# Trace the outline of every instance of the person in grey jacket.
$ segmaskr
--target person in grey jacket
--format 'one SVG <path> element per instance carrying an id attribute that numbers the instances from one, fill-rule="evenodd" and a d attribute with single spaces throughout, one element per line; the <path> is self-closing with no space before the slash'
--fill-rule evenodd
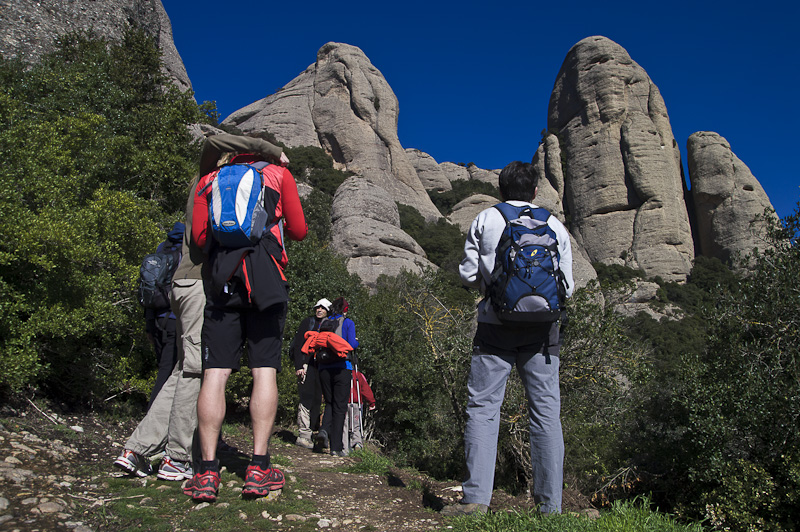
<path id="1" fill-rule="evenodd" d="M 459 504 L 447 506 L 441 511 L 445 515 L 463 515 L 486 512 L 491 501 L 493 486 L 501 408 L 508 376 L 515 366 L 525 388 L 528 402 L 534 498 L 542 513 L 561 513 L 564 448 L 560 417 L 559 364 L 560 337 L 559 322 L 527 323 L 521 326 L 501 324 L 488 300 L 484 298 L 478 305 L 477 328 L 474 340 L 468 387 L 467 423 L 465 433 L 465 449 L 467 477 L 463 484 L 463 497 Z M 471 224 L 465 244 L 464 257 L 458 269 L 464 286 L 480 289 L 484 295 L 495 267 L 495 252 L 506 223 L 498 209 L 492 207 L 481 212 Z M 499 188 L 504 201 L 518 207 L 526 206 L 537 207 L 532 203 L 537 193 L 537 178 L 531 164 L 515 161 L 504 167 L 499 177 Z M 572 255 L 568 230 L 551 214 L 547 223 L 557 235 L 560 266 L 565 276 L 567 297 L 571 295 L 573 287 Z"/>

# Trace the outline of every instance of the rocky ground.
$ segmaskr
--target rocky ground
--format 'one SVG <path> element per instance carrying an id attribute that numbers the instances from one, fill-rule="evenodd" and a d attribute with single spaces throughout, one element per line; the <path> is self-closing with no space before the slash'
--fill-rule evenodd
<path id="1" fill-rule="evenodd" d="M 103 507 L 115 497 L 109 490 L 108 480 L 121 475 L 111 465 L 137 420 L 113 422 L 92 414 L 78 415 L 58 414 L 30 403 L 17 408 L 6 406 L 0 410 L 0 530 L 19 531 L 69 531 L 82 532 L 120 529 L 104 518 Z M 354 462 L 356 458 L 336 458 L 291 445 L 295 438 L 290 431 L 280 430 L 273 437 L 273 451 L 286 458 L 292 465 L 284 467 L 288 483 L 300 481 L 303 487 L 296 497 L 313 499 L 315 510 L 307 515 L 263 515 L 281 529 L 291 530 L 295 526 L 307 528 L 309 522 L 315 522 L 318 528 L 330 527 L 339 530 L 419 531 L 440 529 L 446 525 L 438 512 L 443 506 L 459 499 L 458 482 L 437 482 L 419 473 L 393 469 L 388 475 L 344 473 L 340 466 Z M 496 492 L 491 507 L 495 511 L 511 508 L 523 509 L 533 505 L 530 499 Z M 578 511 L 589 506 L 584 498 L 574 493 L 565 493 L 565 510 Z M 246 429 L 240 434 L 226 435 L 227 442 L 244 450 L 248 447 Z M 153 487 L 166 484 L 152 477 Z M 186 503 L 186 511 L 198 510 L 196 506 Z"/>

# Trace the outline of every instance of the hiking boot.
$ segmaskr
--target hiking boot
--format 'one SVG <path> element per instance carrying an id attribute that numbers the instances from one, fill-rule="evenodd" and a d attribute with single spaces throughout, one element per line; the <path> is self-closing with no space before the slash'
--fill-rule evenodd
<path id="1" fill-rule="evenodd" d="M 344 451 L 331 451 L 331 456 L 338 457 L 347 457 L 348 455 L 349 454 Z"/>
<path id="2" fill-rule="evenodd" d="M 204 473 L 195 473 L 192 477 L 186 484 L 183 489 L 183 494 L 191 496 L 194 501 L 212 502 L 216 501 L 220 480 L 219 472 L 213 471 L 207 471 Z"/>
<path id="3" fill-rule="evenodd" d="M 165 455 L 162 460 L 157 475 L 158 479 L 170 481 L 180 481 L 192 478 L 193 474 L 191 462 L 184 462 L 176 460 L 172 460 L 168 455 Z"/>
<path id="4" fill-rule="evenodd" d="M 467 515 L 486 514 L 488 511 L 488 505 L 477 503 L 465 503 L 462 502 L 445 506 L 441 511 L 441 515 L 446 517 L 469 516 Z"/>
<path id="5" fill-rule="evenodd" d="M 152 467 L 148 459 L 132 450 L 124 449 L 118 458 L 115 460 L 114 465 L 127 473 L 141 477 L 146 477 L 152 473 Z"/>
<path id="6" fill-rule="evenodd" d="M 320 450 L 317 452 L 322 452 L 324 449 L 329 447 L 329 438 L 327 432 L 321 429 L 315 437 L 315 450 Z"/>
<path id="7" fill-rule="evenodd" d="M 274 491 L 282 488 L 285 484 L 285 479 L 283 474 L 280 470 L 273 468 L 262 469 L 260 466 L 250 465 L 247 468 L 244 486 L 242 492 L 242 496 L 259 497 L 268 495 L 270 491 Z"/>
<path id="8" fill-rule="evenodd" d="M 314 444 L 310 439 L 306 438 L 298 437 L 295 443 L 299 446 L 308 449 L 313 449 L 314 445 Z"/>

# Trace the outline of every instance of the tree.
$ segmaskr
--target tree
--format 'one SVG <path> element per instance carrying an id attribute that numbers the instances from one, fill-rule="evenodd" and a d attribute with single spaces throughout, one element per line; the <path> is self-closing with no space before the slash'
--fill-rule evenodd
<path id="1" fill-rule="evenodd" d="M 16 61 L 0 60 L 0 153 L 5 164 L 0 169 L 0 206 L 5 214 L 0 223 L 0 363 L 9 370 L 0 374 L 0 391 L 19 390 L 28 385 L 39 385 L 67 401 L 94 402 L 117 390 L 146 387 L 153 358 L 142 331 L 141 311 L 132 295 L 140 259 L 163 239 L 165 231 L 180 216 L 197 152 L 186 127 L 204 118 L 189 94 L 179 93 L 161 73 L 159 53 L 152 40 L 139 31 L 129 31 L 121 43 L 113 44 L 76 34 L 62 38 L 55 52 L 29 67 Z"/>
<path id="2" fill-rule="evenodd" d="M 726 287 L 720 286 L 713 304 L 704 311 L 708 329 L 707 346 L 704 352 L 684 355 L 672 385 L 674 392 L 662 406 L 661 429 L 650 441 L 654 444 L 648 452 L 659 466 L 651 487 L 673 494 L 672 502 L 678 510 L 689 515 L 706 517 L 713 528 L 721 530 L 794 530 L 800 523 L 800 436 L 797 423 L 800 418 L 800 291 L 796 283 L 800 275 L 800 250 L 796 244 L 800 230 L 800 215 L 797 211 L 779 223 L 767 215 L 769 247 L 748 257 L 749 275 Z"/>

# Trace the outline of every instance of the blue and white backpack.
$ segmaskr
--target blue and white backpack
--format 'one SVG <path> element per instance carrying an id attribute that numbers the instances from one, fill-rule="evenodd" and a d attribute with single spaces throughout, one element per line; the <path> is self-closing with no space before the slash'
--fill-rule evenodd
<path id="1" fill-rule="evenodd" d="M 550 322 L 558 320 L 565 308 L 566 292 L 566 279 L 560 267 L 557 235 L 547 223 L 550 213 L 545 208 L 517 207 L 508 203 L 501 203 L 494 206 L 504 217 L 506 225 L 497 247 L 495 265 L 490 283 L 486 293 L 498 318 L 503 323 L 520 325 L 531 322 Z"/>
<path id="2" fill-rule="evenodd" d="M 262 170 L 269 164 L 264 162 L 247 164 L 234 164 L 223 166 L 209 184 L 211 191 L 208 207 L 212 235 L 222 247 L 237 248 L 252 246 L 258 242 L 266 232 L 268 219 L 275 206 L 273 205 L 271 211 L 265 205 L 265 197 Z"/>

